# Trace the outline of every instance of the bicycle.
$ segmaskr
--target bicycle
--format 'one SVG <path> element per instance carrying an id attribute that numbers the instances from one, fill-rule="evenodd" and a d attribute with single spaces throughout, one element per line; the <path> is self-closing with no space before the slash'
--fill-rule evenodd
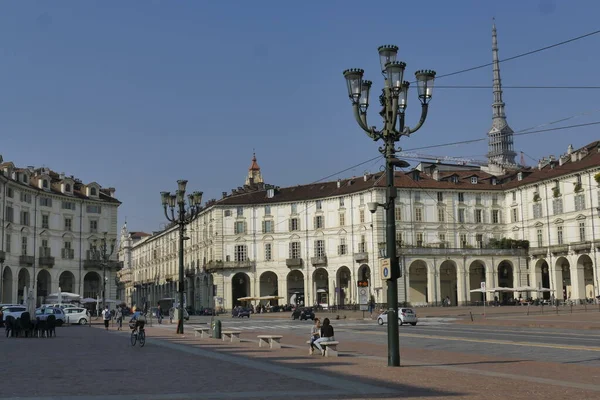
<path id="1" fill-rule="evenodd" d="M 130 327 L 132 330 L 130 340 L 132 346 L 135 346 L 136 342 L 139 340 L 140 347 L 144 347 L 145 343 L 145 328 L 144 330 L 145 323 L 145 319 L 139 319 L 135 321 L 130 322 Z M 144 317 L 139 317 L 142 318 Z"/>

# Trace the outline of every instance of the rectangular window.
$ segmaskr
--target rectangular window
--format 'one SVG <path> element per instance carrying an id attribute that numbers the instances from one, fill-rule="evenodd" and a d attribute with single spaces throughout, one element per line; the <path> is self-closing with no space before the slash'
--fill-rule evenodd
<path id="1" fill-rule="evenodd" d="M 542 206 L 540 203 L 536 203 L 532 205 L 533 209 L 533 218 L 536 219 L 542 218 Z"/>
<path id="2" fill-rule="evenodd" d="M 439 207 L 438 210 L 438 221 L 440 222 L 444 222 L 445 220 L 445 208 L 441 207 Z"/>
<path id="3" fill-rule="evenodd" d="M 346 239 L 344 238 L 340 238 L 340 243 L 338 247 L 338 255 L 346 255 L 347 253 L 347 248 Z"/>
<path id="4" fill-rule="evenodd" d="M 318 210 L 322 210 L 322 202 L 321 200 L 317 200 L 316 203 L 316 209 Z"/>
<path id="5" fill-rule="evenodd" d="M 23 236 L 22 239 L 22 248 L 21 246 L 22 253 L 20 254 L 24 255 L 27 255 L 28 249 L 28 238 L 25 236 Z"/>
<path id="6" fill-rule="evenodd" d="M 437 201 L 439 202 L 443 202 L 444 196 L 443 197 L 443 192 L 437 192 Z"/>
<path id="7" fill-rule="evenodd" d="M 29 205 L 32 201 L 32 197 L 30 193 L 22 192 L 20 194 L 20 198 L 21 202 L 29 203 Z"/>
<path id="8" fill-rule="evenodd" d="M 461 223 L 465 223 L 465 209 L 459 209 L 458 212 L 458 222 Z"/>
<path id="9" fill-rule="evenodd" d="M 586 240 L 586 231 L 585 222 L 580 222 L 579 225 L 579 239 L 582 243 L 583 242 Z"/>
<path id="10" fill-rule="evenodd" d="M 557 198 L 553 200 L 553 213 L 554 215 L 558 215 L 563 213 L 563 199 L 561 198 Z"/>
<path id="11" fill-rule="evenodd" d="M 14 193 L 13 189 L 9 187 L 7 190 L 7 196 L 8 198 L 12 198 L 14 197 Z"/>
<path id="12" fill-rule="evenodd" d="M 361 223 L 365 223 L 365 214 L 364 209 L 360 209 L 359 212 L 359 222 Z"/>
<path id="13" fill-rule="evenodd" d="M 6 206 L 5 217 L 6 221 L 9 222 L 14 222 L 14 211 L 12 207 L 13 206 Z"/>
<path id="14" fill-rule="evenodd" d="M 315 257 L 324 257 L 325 255 L 325 241 L 323 240 L 317 240 L 314 242 L 315 250 L 314 248 L 315 253 Z"/>
<path id="15" fill-rule="evenodd" d="M 339 205 L 340 207 L 344 207 L 344 199 L 345 198 L 341 197 L 339 199 Z"/>
<path id="16" fill-rule="evenodd" d="M 440 244 L 440 248 L 445 248 L 446 246 L 446 235 L 442 233 L 441 232 L 438 236 Z"/>
<path id="17" fill-rule="evenodd" d="M 478 249 L 479 248 L 483 248 L 483 234 L 476 234 L 476 240 Z"/>
<path id="18" fill-rule="evenodd" d="M 291 259 L 297 259 L 301 258 L 301 243 L 299 242 L 291 242 L 289 246 L 290 250 L 289 255 Z"/>
<path id="19" fill-rule="evenodd" d="M 247 246 L 245 245 L 236 245 L 234 251 L 234 260 L 237 262 L 242 262 L 247 260 Z"/>
<path id="20" fill-rule="evenodd" d="M 273 233 L 273 221 L 271 220 L 267 220 L 262 222 L 262 229 L 263 233 Z"/>
<path id="21" fill-rule="evenodd" d="M 462 203 L 464 203 L 464 193 L 460 192 L 458 194 L 458 201 Z"/>
<path id="22" fill-rule="evenodd" d="M 475 209 L 475 222 L 478 223 L 483 223 L 483 212 L 481 209 L 477 209 L 476 211 Z"/>
<path id="23" fill-rule="evenodd" d="M 359 196 L 359 205 L 364 205 L 364 196 L 365 195 L 361 194 Z"/>
<path id="24" fill-rule="evenodd" d="M 415 221 L 419 222 L 423 221 L 423 209 L 421 208 L 415 208 Z"/>
<path id="25" fill-rule="evenodd" d="M 47 215 L 42 215 L 42 228 L 47 229 L 49 229 L 49 216 Z"/>
<path id="26" fill-rule="evenodd" d="M 492 205 L 498 205 L 498 196 L 497 194 L 493 194 L 492 197 Z"/>
<path id="27" fill-rule="evenodd" d="M 416 202 L 420 202 L 421 200 L 421 193 L 419 192 L 415 192 L 414 195 L 414 201 Z"/>
<path id="28" fill-rule="evenodd" d="M 479 194 L 477 194 L 476 197 L 476 204 L 481 204 L 482 202 L 482 196 Z"/>
<path id="29" fill-rule="evenodd" d="M 91 220 L 89 221 L 90 227 L 90 232 L 94 233 L 98 231 L 98 221 L 96 220 Z"/>
<path id="30" fill-rule="evenodd" d="M 242 217 L 243 215 L 243 207 L 237 207 L 236 210 L 236 214 L 238 217 Z"/>
<path id="31" fill-rule="evenodd" d="M 324 217 L 322 216 L 315 216 L 314 221 L 314 229 L 323 229 L 324 227 Z"/>
<path id="32" fill-rule="evenodd" d="M 65 218 L 64 223 L 65 232 L 66 231 L 72 231 L 72 219 L 70 218 Z"/>
<path id="33" fill-rule="evenodd" d="M 270 205 L 266 205 L 264 208 L 265 215 L 271 215 L 271 207 Z"/>
<path id="34" fill-rule="evenodd" d="M 363 253 L 366 252 L 366 240 L 365 235 L 361 235 L 360 240 L 360 241 L 358 244 L 358 251 L 359 253 Z"/>
<path id="35" fill-rule="evenodd" d="M 557 229 L 557 241 L 558 245 L 562 245 L 564 243 L 563 236 L 563 228 L 562 226 L 558 226 Z"/>
<path id="36" fill-rule="evenodd" d="M 515 202 L 516 202 L 516 192 L 512 192 L 512 201 Z"/>
<path id="37" fill-rule="evenodd" d="M 88 205 L 86 208 L 86 212 L 92 214 L 101 214 L 101 206 L 97 205 Z"/>
<path id="38" fill-rule="evenodd" d="M 293 214 L 297 214 L 297 205 L 296 203 L 292 203 L 291 206 L 291 213 Z"/>
<path id="39" fill-rule="evenodd" d="M 20 224 L 22 225 L 29 226 L 30 222 L 30 216 L 29 211 L 21 211 L 20 216 Z"/>
<path id="40" fill-rule="evenodd" d="M 575 211 L 581 211 L 585 209 L 585 198 L 583 194 L 577 194 L 579 195 L 575 195 Z"/>
<path id="41" fill-rule="evenodd" d="M 538 247 L 543 247 L 543 233 L 541 229 L 538 229 L 537 232 L 537 243 Z"/>
<path id="42" fill-rule="evenodd" d="M 396 244 L 401 247 L 403 242 L 403 232 L 401 231 L 396 231 L 396 235 L 395 233 L 396 239 Z"/>
<path id="43" fill-rule="evenodd" d="M 41 197 L 39 202 L 40 206 L 47 207 L 52 207 L 52 198 L 46 197 Z"/>
<path id="44" fill-rule="evenodd" d="M 289 221 L 289 231 L 297 231 L 300 229 L 299 226 L 299 219 L 297 218 L 291 218 Z"/>
<path id="45" fill-rule="evenodd" d="M 75 210 L 76 208 L 75 204 L 76 203 L 72 202 L 63 201 L 61 205 L 62 207 L 62 209 Z"/>
<path id="46" fill-rule="evenodd" d="M 234 225 L 234 233 L 237 234 L 245 234 L 246 232 L 246 222 L 244 221 L 236 221 Z"/>
<path id="47" fill-rule="evenodd" d="M 10 253 L 11 251 L 11 243 L 12 241 L 11 234 L 6 234 L 5 239 L 5 248 L 7 253 Z"/>
<path id="48" fill-rule="evenodd" d="M 518 210 L 517 208 L 513 208 L 512 211 L 512 221 L 513 223 L 518 222 Z"/>
<path id="49" fill-rule="evenodd" d="M 402 221 L 402 208 L 400 206 L 396 206 L 395 209 L 395 220 L 398 221 Z"/>
<path id="50" fill-rule="evenodd" d="M 422 247 L 423 245 L 423 237 L 424 237 L 423 233 L 416 233 L 416 246 L 418 247 Z"/>
<path id="51" fill-rule="evenodd" d="M 339 213 L 339 225 L 341 226 L 345 226 L 345 213 Z"/>
<path id="52" fill-rule="evenodd" d="M 459 238 L 460 238 L 461 249 L 462 248 L 466 248 L 467 246 L 467 235 L 465 234 L 460 234 Z"/>
<path id="53" fill-rule="evenodd" d="M 492 223 L 495 224 L 499 224 L 500 222 L 500 211 L 498 210 L 492 210 Z"/>
<path id="54" fill-rule="evenodd" d="M 271 261 L 272 259 L 272 244 L 270 243 L 265 243 L 265 248 L 264 246 L 265 252 L 265 261 Z"/>

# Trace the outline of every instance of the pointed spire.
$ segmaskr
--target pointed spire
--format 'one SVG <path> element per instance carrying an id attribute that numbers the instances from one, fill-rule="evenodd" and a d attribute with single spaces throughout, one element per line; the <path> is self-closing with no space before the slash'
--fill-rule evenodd
<path id="1" fill-rule="evenodd" d="M 500 73 L 500 64 L 498 52 L 497 32 L 494 17 L 493 21 L 492 34 L 493 72 L 493 102 L 492 127 L 488 134 L 489 139 L 488 150 L 488 155 L 489 162 L 498 165 L 515 165 L 515 159 L 516 155 L 513 144 L 513 132 L 506 121 L 505 108 L 505 104 L 502 97 L 502 89 Z"/>
<path id="2" fill-rule="evenodd" d="M 256 156 L 254 152 L 251 165 L 249 169 L 249 171 L 260 171 L 260 167 L 258 166 Z"/>

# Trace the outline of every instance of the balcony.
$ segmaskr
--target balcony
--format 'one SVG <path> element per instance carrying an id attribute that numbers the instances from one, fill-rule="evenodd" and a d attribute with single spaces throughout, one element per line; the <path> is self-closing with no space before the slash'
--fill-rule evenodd
<path id="1" fill-rule="evenodd" d="M 355 262 L 360 263 L 364 263 L 368 262 L 368 253 L 366 252 L 360 252 L 358 253 L 354 253 L 354 258 Z"/>
<path id="2" fill-rule="evenodd" d="M 326 255 L 322 255 L 324 256 L 311 257 L 311 264 L 316 267 L 319 266 L 326 266 L 327 264 L 327 257 Z"/>
<path id="3" fill-rule="evenodd" d="M 52 268 L 53 267 L 55 263 L 55 259 L 51 255 L 51 249 L 47 247 L 40 247 L 39 250 L 39 262 L 40 266 L 44 266 Z"/>
<path id="4" fill-rule="evenodd" d="M 589 252 L 591 249 L 591 242 L 587 241 L 586 242 L 582 242 L 571 244 L 571 249 L 576 252 L 578 253 L 581 252 Z"/>
<path id="5" fill-rule="evenodd" d="M 545 256 L 547 253 L 547 248 L 543 247 L 534 247 L 529 249 L 529 254 L 532 256 Z"/>
<path id="6" fill-rule="evenodd" d="M 0 263 L 4 262 L 5 260 L 5 255 L 6 257 L 5 251 L 1 251 L 0 249 Z"/>
<path id="7" fill-rule="evenodd" d="M 548 248 L 550 248 L 550 252 L 555 255 L 558 254 L 567 254 L 568 252 L 569 246 L 567 245 L 555 245 Z"/>
<path id="8" fill-rule="evenodd" d="M 300 268 L 303 266 L 303 262 L 302 258 L 288 258 L 287 260 L 286 258 L 286 263 L 287 267 L 292 268 Z"/>
<path id="9" fill-rule="evenodd" d="M 464 255 L 469 256 L 527 256 L 528 253 L 526 249 L 504 249 L 482 248 L 439 248 L 419 247 L 411 248 L 403 247 L 398 249 L 398 255 L 405 255 L 414 256 L 418 255 L 431 256 L 460 256 Z"/>
<path id="10" fill-rule="evenodd" d="M 249 260 L 245 260 L 243 261 L 209 261 L 206 266 L 206 270 L 213 270 L 234 269 L 244 269 L 251 268 L 255 266 L 255 261 Z"/>
<path id="11" fill-rule="evenodd" d="M 64 248 L 62 249 L 61 250 L 61 257 L 64 259 L 74 259 L 74 249 Z"/>
<path id="12" fill-rule="evenodd" d="M 19 265 L 22 266 L 33 266 L 35 260 L 34 256 L 21 255 L 19 258 Z"/>

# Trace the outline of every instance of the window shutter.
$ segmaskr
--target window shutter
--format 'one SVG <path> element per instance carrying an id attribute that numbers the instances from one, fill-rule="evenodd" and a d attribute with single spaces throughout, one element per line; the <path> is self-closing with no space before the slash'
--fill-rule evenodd
<path id="1" fill-rule="evenodd" d="M 317 229 L 317 219 L 316 215 L 313 219 L 314 227 L 314 229 Z"/>
<path id="2" fill-rule="evenodd" d="M 247 233 L 247 222 L 243 222 L 243 232 L 244 234 Z"/>
<path id="3" fill-rule="evenodd" d="M 262 221 L 262 232 L 265 233 L 266 233 L 266 222 L 264 221 Z"/>
<path id="4" fill-rule="evenodd" d="M 289 219 L 288 222 L 288 230 L 291 231 L 292 231 L 292 223 L 293 219 Z M 291 250 L 291 247 L 290 248 Z"/>
<path id="5" fill-rule="evenodd" d="M 292 244 L 290 241 L 289 246 L 289 257 L 290 259 L 293 258 L 292 253 Z"/>

